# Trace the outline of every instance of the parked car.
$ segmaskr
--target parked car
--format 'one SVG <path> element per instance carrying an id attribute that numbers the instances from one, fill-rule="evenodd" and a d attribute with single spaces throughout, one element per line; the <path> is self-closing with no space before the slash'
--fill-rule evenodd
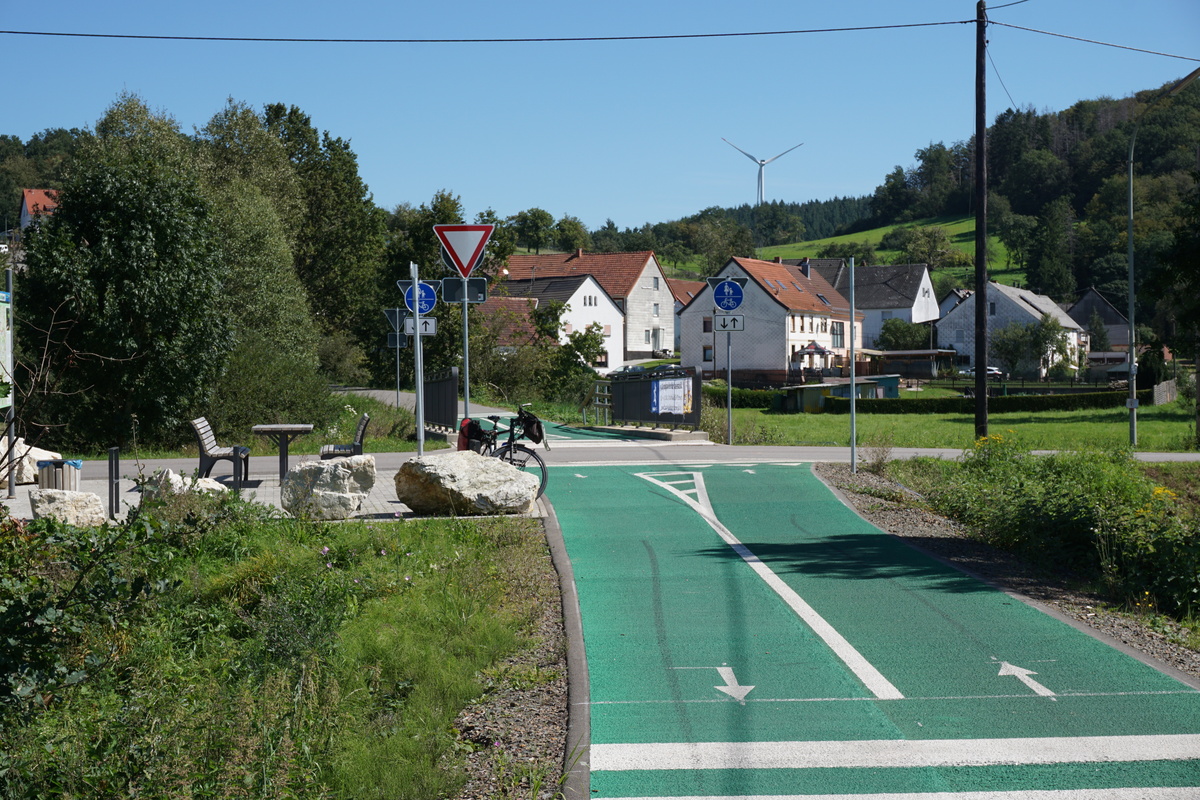
<path id="1" fill-rule="evenodd" d="M 986 369 L 986 376 L 988 380 L 1003 380 L 1007 377 L 999 367 L 989 366 L 984 369 Z M 963 377 L 973 378 L 975 374 L 974 368 L 967 368 L 959 371 L 959 375 Z"/>
<path id="2" fill-rule="evenodd" d="M 644 366 L 631 364 L 622 366 L 608 372 L 605 377 L 609 379 L 627 377 L 643 374 L 647 371 Z"/>

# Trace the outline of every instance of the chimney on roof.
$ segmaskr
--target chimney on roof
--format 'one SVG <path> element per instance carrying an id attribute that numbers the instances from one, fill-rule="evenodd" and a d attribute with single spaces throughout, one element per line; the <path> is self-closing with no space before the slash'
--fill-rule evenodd
<path id="1" fill-rule="evenodd" d="M 803 257 L 799 266 L 805 278 L 810 278 L 810 265 L 808 257 Z"/>
<path id="2" fill-rule="evenodd" d="M 581 259 L 583 255 L 583 250 L 582 248 L 578 248 L 575 253 L 575 258 L 579 258 Z"/>
<path id="3" fill-rule="evenodd" d="M 773 258 L 774 263 L 781 264 L 782 262 L 782 257 L 778 255 L 777 255 Z"/>

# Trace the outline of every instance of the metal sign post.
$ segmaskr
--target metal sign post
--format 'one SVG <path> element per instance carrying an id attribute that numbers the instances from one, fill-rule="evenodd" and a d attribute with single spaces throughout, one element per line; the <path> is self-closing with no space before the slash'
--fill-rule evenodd
<path id="1" fill-rule="evenodd" d="M 714 296 L 714 326 L 717 313 L 722 312 L 728 315 L 742 304 L 744 297 L 744 288 L 749 279 L 729 277 L 725 278 L 709 277 L 707 281 Z M 739 314 L 721 317 L 725 322 L 722 327 L 726 330 L 727 392 L 727 443 L 733 445 L 732 398 L 732 369 L 731 365 L 732 337 L 733 330 L 743 330 L 743 319 Z"/>
<path id="2" fill-rule="evenodd" d="M 420 336 L 416 336 L 414 340 L 415 402 L 417 445 L 417 457 L 423 456 L 424 444 L 424 396 L 423 373 L 423 348 Z M 409 305 L 413 315 L 415 329 L 419 330 L 421 312 L 420 291 L 420 284 L 418 274 L 418 265 L 414 262 L 410 262 L 411 288 L 413 302 Z M 406 304 L 408 301 L 408 293 L 406 293 Z"/>
<path id="3" fill-rule="evenodd" d="M 849 273 L 849 299 L 850 307 L 849 322 L 850 344 L 849 348 L 850 360 L 850 386 L 851 390 L 850 403 L 851 472 L 857 473 L 856 403 L 857 388 L 856 383 L 855 348 L 855 298 L 854 275 L 854 257 L 850 257 L 848 261 Z"/>
<path id="4" fill-rule="evenodd" d="M 385 315 L 394 329 L 394 333 L 389 335 L 389 345 L 395 348 L 395 386 L 396 396 L 395 403 L 396 407 L 400 408 L 400 350 L 403 345 L 403 339 L 400 335 L 404 311 L 398 308 L 384 309 Z"/>
<path id="5" fill-rule="evenodd" d="M 455 225 L 433 225 L 433 230 L 443 247 L 443 261 L 449 260 L 451 264 L 459 273 L 462 279 L 463 378 L 463 418 L 469 418 L 470 394 L 468 296 L 468 277 L 482 259 L 483 252 L 496 226 L 490 224 L 468 225 L 461 224 Z"/>

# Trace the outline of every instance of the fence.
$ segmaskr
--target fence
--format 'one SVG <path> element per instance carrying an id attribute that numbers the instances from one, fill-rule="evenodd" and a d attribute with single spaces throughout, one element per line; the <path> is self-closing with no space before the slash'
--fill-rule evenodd
<path id="1" fill-rule="evenodd" d="M 424 380 L 424 415 L 426 425 L 441 429 L 448 432 L 456 432 L 459 420 L 458 412 L 459 392 L 459 369 L 455 367 L 446 372 Z"/>
<path id="2" fill-rule="evenodd" d="M 610 385 L 612 419 L 619 424 L 652 424 L 659 427 L 699 426 L 701 409 L 701 378 L 691 369 L 676 368 L 629 376 L 620 376 L 613 379 Z"/>

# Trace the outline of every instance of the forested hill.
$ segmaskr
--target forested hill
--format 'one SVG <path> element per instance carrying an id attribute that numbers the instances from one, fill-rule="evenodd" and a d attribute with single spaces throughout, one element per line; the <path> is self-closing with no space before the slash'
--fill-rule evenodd
<path id="1" fill-rule="evenodd" d="M 760 246 L 788 243 L 780 240 L 786 238 L 792 241 L 822 239 L 839 234 L 872 215 L 872 197 L 860 196 L 799 203 L 775 201 L 756 207 L 746 204 L 733 208 L 723 209 L 730 218 L 755 232 L 756 243 Z"/>

